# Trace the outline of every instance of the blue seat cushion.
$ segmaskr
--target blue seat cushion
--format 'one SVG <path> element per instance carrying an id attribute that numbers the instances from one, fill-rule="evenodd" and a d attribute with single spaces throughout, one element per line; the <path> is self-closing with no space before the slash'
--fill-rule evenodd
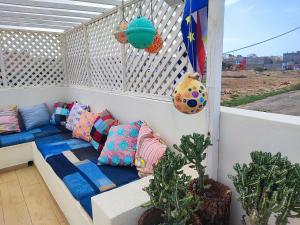
<path id="1" fill-rule="evenodd" d="M 45 159 L 46 159 L 51 156 L 59 154 L 65 151 L 89 147 L 92 145 L 84 140 L 72 138 L 72 134 L 73 133 L 69 132 L 67 133 L 63 133 L 50 136 L 41 138 L 38 138 L 35 140 L 37 147 Z"/>
<path id="2" fill-rule="evenodd" d="M 60 179 L 63 181 L 75 199 L 77 199 L 88 214 L 92 217 L 92 213 L 91 198 L 94 196 L 129 183 L 138 179 L 139 177 L 136 168 L 132 167 L 119 167 L 103 165 L 100 166 L 96 164 L 97 162 L 98 154 L 91 145 L 90 147 L 86 147 L 69 151 L 65 151 L 60 154 L 49 156 L 46 160 Z"/>
<path id="3" fill-rule="evenodd" d="M 64 133 L 68 132 L 65 128 L 61 126 L 57 126 L 49 124 L 48 125 L 42 126 L 38 128 L 35 128 L 31 130 L 27 131 L 23 131 L 19 133 L 3 135 L 0 135 L 0 147 L 6 147 L 8 146 L 20 144 L 34 141 L 37 138 L 44 137 L 60 133 Z"/>

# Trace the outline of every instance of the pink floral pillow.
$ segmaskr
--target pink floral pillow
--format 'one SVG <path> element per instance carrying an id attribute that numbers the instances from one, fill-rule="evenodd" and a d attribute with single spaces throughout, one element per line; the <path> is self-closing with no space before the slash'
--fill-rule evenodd
<path id="1" fill-rule="evenodd" d="M 153 173 L 153 166 L 157 164 L 159 161 L 164 155 L 167 148 L 167 146 L 162 142 L 160 138 L 155 135 L 150 127 L 145 123 L 143 123 L 140 130 L 138 138 L 138 143 L 136 155 L 135 160 L 135 165 L 137 169 L 139 172 L 139 176 L 142 177 L 149 175 Z"/>
<path id="2" fill-rule="evenodd" d="M 99 157 L 98 162 L 101 165 L 124 166 L 133 166 L 134 164 L 135 156 L 137 148 L 137 140 L 139 133 L 140 128 L 142 124 L 142 121 L 138 121 L 133 123 L 111 127 L 109 131 L 108 136 L 103 149 Z"/>
<path id="3" fill-rule="evenodd" d="M 101 114 L 97 113 L 87 112 L 86 110 L 82 112 L 80 116 L 79 122 L 76 124 L 72 134 L 73 136 L 73 137 L 85 140 L 86 141 L 90 142 L 91 140 L 90 132 L 93 125 L 95 121 L 99 116 Z"/>

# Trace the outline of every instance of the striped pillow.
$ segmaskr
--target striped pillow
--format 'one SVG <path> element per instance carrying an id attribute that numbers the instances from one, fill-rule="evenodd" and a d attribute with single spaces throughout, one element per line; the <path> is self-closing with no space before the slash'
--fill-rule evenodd
<path id="1" fill-rule="evenodd" d="M 149 175 L 153 173 L 153 166 L 157 164 L 159 161 L 164 155 L 167 148 L 167 147 L 159 138 L 154 135 L 152 129 L 145 123 L 143 123 L 139 132 L 137 150 L 135 158 L 135 165 L 137 169 L 139 172 L 139 176 L 142 177 Z"/>
<path id="2" fill-rule="evenodd" d="M 18 118 L 18 113 L 17 106 L 12 106 L 2 109 L 0 109 L 0 134 L 11 133 L 16 132 L 20 132 L 20 130 Z"/>

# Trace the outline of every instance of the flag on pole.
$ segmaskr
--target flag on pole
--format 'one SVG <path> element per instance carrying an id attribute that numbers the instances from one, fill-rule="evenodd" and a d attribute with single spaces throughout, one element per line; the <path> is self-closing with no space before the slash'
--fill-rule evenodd
<path id="1" fill-rule="evenodd" d="M 204 73 L 206 58 L 206 45 L 207 41 L 208 13 L 208 0 L 185 0 L 185 5 L 181 27 L 181 31 L 183 36 L 183 40 L 186 47 L 188 53 L 189 59 L 193 67 L 194 71 L 199 73 L 202 81 Z"/>

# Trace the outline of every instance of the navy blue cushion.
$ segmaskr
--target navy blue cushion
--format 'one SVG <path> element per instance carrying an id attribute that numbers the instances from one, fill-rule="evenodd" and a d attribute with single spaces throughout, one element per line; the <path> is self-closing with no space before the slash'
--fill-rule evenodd
<path id="1" fill-rule="evenodd" d="M 47 105 L 44 103 L 30 107 L 23 108 L 19 109 L 26 130 L 30 130 L 41 126 L 49 124 L 50 117 L 49 114 Z"/>
<path id="2" fill-rule="evenodd" d="M 49 124 L 44 126 L 27 131 L 23 131 L 19 133 L 4 135 L 0 135 L 0 147 L 4 147 L 14 145 L 30 142 L 34 141 L 37 138 L 44 137 L 60 133 L 64 133 L 69 132 L 64 128 L 60 126 L 57 126 Z"/>

